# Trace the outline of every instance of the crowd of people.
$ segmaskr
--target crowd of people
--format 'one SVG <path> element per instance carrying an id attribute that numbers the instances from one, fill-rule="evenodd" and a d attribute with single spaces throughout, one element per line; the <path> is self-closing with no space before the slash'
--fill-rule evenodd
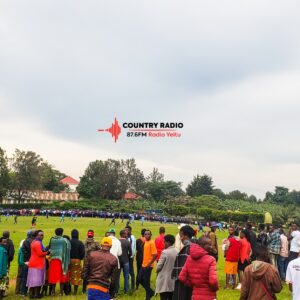
<path id="1" fill-rule="evenodd" d="M 64 234 L 63 228 L 57 228 L 47 247 L 43 244 L 44 234 L 42 230 L 29 230 L 26 237 L 21 241 L 18 251 L 18 274 L 16 282 L 15 293 L 33 299 L 58 293 L 59 295 L 78 294 L 78 289 L 82 284 L 82 292 L 88 294 L 88 300 L 113 299 L 121 292 L 120 281 L 121 273 L 124 279 L 123 293 L 127 294 L 141 287 L 145 290 L 145 299 L 150 300 L 155 294 L 159 294 L 161 300 L 216 300 L 219 287 L 217 272 L 217 264 L 219 257 L 219 249 L 216 232 L 219 227 L 217 223 L 211 222 L 209 231 L 203 233 L 200 239 L 196 237 L 197 231 L 189 225 L 181 224 L 177 235 L 166 234 L 165 226 L 160 227 L 158 236 L 153 240 L 150 229 L 142 229 L 140 237 L 136 238 L 132 233 L 132 227 L 127 224 L 119 233 L 112 227 L 106 233 L 100 243 L 94 239 L 94 231 L 89 229 L 83 242 L 79 238 L 79 230 L 73 229 L 70 237 Z M 300 233 L 296 224 L 292 224 L 289 232 L 284 233 L 283 229 L 270 225 L 265 229 L 264 225 L 260 225 L 258 235 L 253 231 L 251 223 L 244 226 L 228 226 L 228 238 L 224 239 L 221 246 L 224 251 L 226 280 L 225 289 L 240 289 L 240 300 L 265 300 L 276 299 L 275 294 L 281 291 L 283 281 L 288 281 L 294 300 L 300 298 Z M 14 245 L 7 230 L 0 239 L 0 288 L 2 297 L 7 290 L 9 283 L 8 277 L 10 265 L 14 257 Z M 154 269 L 157 274 L 155 290 L 151 285 L 151 275 Z M 55 291 L 59 284 L 59 292 Z"/>

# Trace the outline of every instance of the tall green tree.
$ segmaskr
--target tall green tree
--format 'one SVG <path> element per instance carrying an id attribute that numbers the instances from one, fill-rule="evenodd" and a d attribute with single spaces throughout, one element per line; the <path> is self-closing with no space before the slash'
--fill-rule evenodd
<path id="1" fill-rule="evenodd" d="M 227 199 L 238 200 L 246 200 L 248 199 L 248 195 L 247 194 L 242 192 L 238 190 L 234 190 L 234 191 L 229 192 L 226 197 Z"/>
<path id="2" fill-rule="evenodd" d="M 212 178 L 207 175 L 205 175 L 201 176 L 197 174 L 193 179 L 191 183 L 187 186 L 186 191 L 187 194 L 192 197 L 204 195 L 212 195 L 214 189 L 213 182 Z"/>
<path id="3" fill-rule="evenodd" d="M 6 195 L 9 188 L 9 177 L 8 160 L 4 150 L 0 147 L 0 203 Z"/>
<path id="4" fill-rule="evenodd" d="M 117 160 L 109 159 L 105 161 L 98 160 L 91 162 L 85 171 L 84 175 L 81 178 L 79 186 L 77 188 L 78 193 L 83 197 L 90 198 L 97 197 L 105 199 L 121 199 L 122 195 L 127 191 L 127 185 L 126 174 L 122 166 L 122 162 Z"/>
<path id="5" fill-rule="evenodd" d="M 55 192 L 57 193 L 66 189 L 68 187 L 60 182 L 60 180 L 66 177 L 66 174 L 62 173 L 54 168 L 54 167 L 47 162 L 42 162 L 40 166 L 41 185 L 41 189 L 43 190 Z"/>
<path id="6" fill-rule="evenodd" d="M 26 199 L 31 197 L 32 193 L 40 189 L 41 183 L 41 168 L 42 158 L 34 152 L 30 151 L 23 151 L 16 149 L 12 159 L 12 169 L 10 191 L 9 190 L 10 197 L 15 199 L 19 202 Z"/>

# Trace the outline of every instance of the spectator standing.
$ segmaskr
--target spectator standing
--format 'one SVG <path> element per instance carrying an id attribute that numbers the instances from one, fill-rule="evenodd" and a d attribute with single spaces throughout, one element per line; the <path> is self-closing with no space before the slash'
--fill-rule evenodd
<path id="1" fill-rule="evenodd" d="M 293 259 L 288 265 L 286 275 L 286 281 L 289 285 L 289 288 L 292 293 L 293 297 L 293 300 L 299 300 L 300 298 L 300 258 L 298 255 L 298 258 Z"/>
<path id="2" fill-rule="evenodd" d="M 275 230 L 273 225 L 269 225 L 268 228 L 269 235 L 268 236 L 268 248 L 270 260 L 272 265 L 274 265 L 277 269 L 277 265 L 278 257 L 280 252 L 281 246 L 281 240 L 279 232 L 276 230 Z"/>
<path id="3" fill-rule="evenodd" d="M 137 290 L 139 286 L 139 282 L 138 278 L 139 272 L 142 266 L 143 260 L 144 247 L 145 239 L 144 235 L 146 230 L 146 229 L 143 228 L 141 231 L 141 236 L 136 242 L 136 259 L 137 271 L 136 284 L 136 288 Z"/>
<path id="4" fill-rule="evenodd" d="M 31 244 L 31 255 L 28 266 L 27 287 L 31 290 L 30 294 L 35 298 L 40 298 L 40 294 L 41 288 L 45 282 L 45 271 L 46 265 L 45 258 L 48 253 L 45 248 L 42 242 L 44 235 L 43 231 L 39 230 L 36 233 L 36 238 Z"/>
<path id="5" fill-rule="evenodd" d="M 1 237 L 0 240 L 0 298 L 1 300 L 4 296 L 6 289 L 7 276 L 8 268 L 8 260 L 7 241 L 5 238 Z"/>
<path id="6" fill-rule="evenodd" d="M 268 243 L 268 235 L 265 230 L 265 225 L 263 224 L 259 224 L 259 233 L 257 237 L 257 245 L 264 246 L 262 247 L 267 247 Z"/>
<path id="7" fill-rule="evenodd" d="M 243 278 L 240 297 L 240 300 L 267 300 L 276 299 L 275 293 L 279 293 L 282 288 L 281 282 L 279 274 L 277 270 L 274 266 L 269 263 L 270 261 L 268 254 L 267 248 L 259 245 L 256 248 L 256 260 L 246 267 Z"/>
<path id="8" fill-rule="evenodd" d="M 127 239 L 127 231 L 125 230 L 121 230 L 120 233 L 120 239 L 122 251 L 122 255 L 119 257 L 120 263 L 120 268 L 123 272 L 124 282 L 124 293 L 127 294 L 129 290 L 129 260 L 132 255 L 132 250 L 130 242 Z"/>
<path id="9" fill-rule="evenodd" d="M 77 229 L 73 229 L 71 233 L 71 239 L 70 244 L 71 242 L 70 261 L 70 284 L 74 286 L 74 295 L 76 295 L 78 291 L 78 286 L 81 285 L 82 281 L 82 266 L 81 262 L 84 258 L 85 254 L 85 249 L 84 245 L 79 239 L 79 233 Z"/>
<path id="10" fill-rule="evenodd" d="M 252 252 L 251 246 L 250 242 L 249 231 L 245 230 L 242 230 L 240 233 L 240 243 L 241 245 L 240 249 L 240 253 L 238 265 L 238 269 L 239 283 L 237 287 L 237 289 L 241 289 L 241 283 L 243 278 L 243 274 L 245 269 L 250 263 L 251 252 Z"/>
<path id="11" fill-rule="evenodd" d="M 218 289 L 217 271 L 216 266 L 216 262 L 215 258 L 210 255 L 211 249 L 212 248 L 211 239 L 203 235 L 198 241 L 196 245 L 196 243 L 191 244 L 190 249 L 190 255 L 187 260 L 179 276 L 179 280 L 183 282 L 186 285 L 191 286 L 193 291 L 192 295 L 192 299 L 199 300 L 197 299 L 206 300 L 212 300 L 216 299 L 216 292 Z"/>
<path id="12" fill-rule="evenodd" d="M 112 246 L 112 239 L 108 237 L 104 237 L 101 242 L 101 250 L 92 251 L 87 255 L 86 262 L 83 269 L 83 277 L 87 279 L 88 296 L 88 300 L 111 300 L 110 290 L 114 290 L 114 281 L 116 277 L 116 273 L 118 269 L 118 262 L 116 257 L 109 252 Z"/>
<path id="13" fill-rule="evenodd" d="M 255 250 L 257 243 L 257 239 L 256 234 L 253 230 L 252 224 L 248 222 L 246 225 L 247 236 L 247 240 L 248 240 L 251 246 L 252 251 L 251 255 L 251 259 L 253 262 L 256 258 L 255 254 Z"/>
<path id="14" fill-rule="evenodd" d="M 210 227 L 210 232 L 208 234 L 209 239 L 210 237 L 212 247 L 211 249 L 211 253 L 210 253 L 216 260 L 217 263 L 218 261 L 218 246 L 216 232 L 217 227 L 218 229 L 218 224 L 215 222 L 211 222 Z"/>
<path id="15" fill-rule="evenodd" d="M 130 258 L 129 259 L 129 274 L 131 278 L 131 290 L 134 291 L 135 289 L 135 280 L 134 263 L 133 265 L 135 254 L 136 256 L 136 239 L 134 235 L 132 234 L 132 230 L 131 226 L 126 226 L 125 230 L 127 231 L 127 239 L 130 243 L 132 251 L 132 254 Z"/>
<path id="16" fill-rule="evenodd" d="M 184 285 L 180 280 L 179 282 L 179 275 L 187 259 L 190 254 L 190 248 L 191 240 L 194 234 L 194 231 L 192 227 L 188 225 L 184 225 L 186 226 L 182 226 L 179 232 L 180 239 L 183 246 L 176 258 L 173 270 L 171 275 L 174 280 L 175 278 L 175 285 L 173 297 L 172 299 L 175 300 L 182 300 L 180 299 L 190 300 L 192 296 L 192 289 L 188 286 Z"/>
<path id="17" fill-rule="evenodd" d="M 293 223 L 289 231 L 288 239 L 290 242 L 290 251 L 288 259 L 288 262 L 292 261 L 294 259 L 298 258 L 298 255 L 300 251 L 300 232 L 298 229 L 298 228 L 297 224 Z"/>
<path id="18" fill-rule="evenodd" d="M 157 252 L 155 244 L 151 239 L 152 234 L 150 230 L 146 230 L 144 234 L 145 239 L 143 257 L 143 261 L 142 266 L 139 272 L 139 282 L 144 288 L 146 292 L 146 300 L 150 300 L 154 295 L 155 294 L 153 290 L 151 289 L 150 282 L 152 270 L 153 269 L 155 260 L 157 256 Z"/>
<path id="19" fill-rule="evenodd" d="M 289 245 L 288 244 L 288 240 L 284 233 L 283 229 L 281 227 L 279 231 L 280 235 L 281 243 L 281 247 L 280 252 L 278 258 L 278 268 L 281 279 L 282 280 L 284 281 L 286 276 L 286 272 L 288 261 L 288 249 Z"/>
<path id="20" fill-rule="evenodd" d="M 175 281 L 170 275 L 173 269 L 174 265 L 178 252 L 178 250 L 174 248 L 175 238 L 173 235 L 164 235 L 164 242 L 165 248 L 162 252 L 156 268 L 157 275 L 156 282 L 156 293 L 160 295 L 160 300 L 172 300 L 174 290 L 175 286 Z"/>
<path id="21" fill-rule="evenodd" d="M 233 290 L 236 286 L 236 276 L 238 273 L 238 263 L 240 255 L 240 250 L 241 244 L 239 238 L 234 234 L 238 234 L 237 233 L 234 227 L 230 226 L 228 229 L 229 233 L 229 236 L 225 244 L 225 266 L 224 270 L 226 275 L 226 282 L 225 289 L 228 289 L 231 284 Z"/>
<path id="22" fill-rule="evenodd" d="M 55 294 L 55 287 L 57 283 L 60 283 L 60 296 L 63 296 L 64 286 L 69 281 L 68 270 L 70 262 L 70 250 L 71 246 L 69 241 L 63 237 L 63 229 L 58 227 L 55 231 L 55 236 L 51 238 L 50 243 L 50 255 L 49 276 L 48 281 L 50 285 L 50 294 L 53 295 Z"/>
<path id="23" fill-rule="evenodd" d="M 156 258 L 157 262 L 160 258 L 160 256 L 165 247 L 164 242 L 165 231 L 165 227 L 160 227 L 159 230 L 159 236 L 155 239 L 155 243 L 157 251 L 157 260 Z"/>
<path id="24" fill-rule="evenodd" d="M 120 267 L 120 263 L 119 259 L 122 254 L 122 250 L 121 243 L 115 236 L 115 232 L 116 232 L 114 228 L 110 228 L 108 232 L 108 237 L 111 238 L 112 242 L 112 246 L 110 248 L 110 253 L 116 257 L 117 259 L 118 265 L 118 269 L 116 273 L 115 274 L 116 278 L 114 280 L 115 283 L 114 288 L 115 288 L 114 292 L 114 296 L 116 296 L 117 295 L 119 291 L 119 287 L 120 283 L 119 284 L 120 272 L 121 272 Z"/>
<path id="25" fill-rule="evenodd" d="M 84 244 L 85 252 L 84 263 L 87 256 L 91 251 L 95 251 L 100 249 L 100 245 L 99 242 L 94 240 L 94 232 L 91 228 L 87 233 L 87 239 L 86 239 Z M 83 285 L 82 292 L 85 293 L 86 293 L 86 288 L 87 282 L 85 277 L 83 277 Z"/>

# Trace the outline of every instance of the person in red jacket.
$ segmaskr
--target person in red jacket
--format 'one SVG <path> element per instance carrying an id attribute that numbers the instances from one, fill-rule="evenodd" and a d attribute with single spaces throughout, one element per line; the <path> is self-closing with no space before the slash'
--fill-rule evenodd
<path id="1" fill-rule="evenodd" d="M 238 263 L 240 256 L 240 249 L 241 245 L 240 240 L 235 234 L 237 233 L 233 227 L 229 227 L 228 232 L 229 230 L 229 236 L 225 243 L 225 266 L 224 270 L 226 275 L 226 284 L 225 289 L 228 289 L 231 284 L 233 289 L 236 287 L 236 276 L 238 273 Z"/>
<path id="2" fill-rule="evenodd" d="M 159 234 L 160 234 L 155 240 L 155 244 L 157 251 L 157 257 L 156 261 L 159 261 L 159 259 L 163 250 L 165 249 L 164 243 L 165 229 L 164 227 L 160 227 L 159 230 Z"/>
<path id="3" fill-rule="evenodd" d="M 194 300 L 212 300 L 216 299 L 216 291 L 219 289 L 217 275 L 216 262 L 215 258 L 209 254 L 212 250 L 212 244 L 210 238 L 203 236 L 196 243 L 192 243 L 190 247 L 190 255 L 187 259 L 186 263 L 181 271 L 179 276 L 179 280 L 186 285 L 191 287 L 193 289 L 192 298 Z"/>
<path id="4" fill-rule="evenodd" d="M 40 288 L 44 285 L 45 281 L 45 263 L 46 265 L 45 258 L 49 252 L 45 250 L 44 246 L 43 246 L 42 242 L 44 235 L 43 231 L 39 230 L 36 233 L 36 239 L 32 242 L 31 247 L 31 256 L 28 263 L 28 268 L 27 287 L 31 289 L 31 293 L 35 299 L 40 297 Z"/>

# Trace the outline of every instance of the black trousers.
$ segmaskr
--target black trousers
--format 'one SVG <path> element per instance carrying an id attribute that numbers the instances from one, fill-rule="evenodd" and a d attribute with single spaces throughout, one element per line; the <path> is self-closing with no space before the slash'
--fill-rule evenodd
<path id="1" fill-rule="evenodd" d="M 136 284 L 136 288 L 140 287 L 139 286 L 139 274 L 142 264 L 142 263 L 137 261 L 137 269 Z"/>
<path id="2" fill-rule="evenodd" d="M 150 297 L 154 295 L 154 291 L 152 290 L 150 285 L 150 281 L 152 270 L 154 268 L 148 267 L 150 268 L 146 268 L 142 267 L 139 272 L 139 283 L 142 285 L 146 292 L 146 298 Z"/>
<path id="3" fill-rule="evenodd" d="M 131 286 L 132 292 L 135 288 L 135 279 L 134 266 L 133 262 L 134 260 L 133 258 L 129 258 L 129 273 L 131 280 Z"/>
<path id="4" fill-rule="evenodd" d="M 160 293 L 160 300 L 172 300 L 173 294 L 173 292 L 163 292 L 165 293 Z"/>

